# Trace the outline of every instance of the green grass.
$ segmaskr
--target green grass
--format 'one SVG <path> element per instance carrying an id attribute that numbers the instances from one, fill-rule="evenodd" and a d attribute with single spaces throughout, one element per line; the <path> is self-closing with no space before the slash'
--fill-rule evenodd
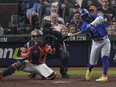
<path id="1" fill-rule="evenodd" d="M 72 70 L 68 72 L 70 75 L 85 75 L 86 71 L 85 70 L 75 71 L 77 70 Z M 96 70 L 98 71 L 93 71 L 93 75 L 101 75 L 102 73 L 102 71 L 100 70 Z M 116 71 L 108 71 L 108 74 L 112 75 L 116 75 Z M 58 73 L 60 72 L 56 71 L 57 74 L 60 74 Z"/>
<path id="2" fill-rule="evenodd" d="M 75 70 L 71 70 L 67 73 L 71 75 L 85 75 L 86 71 L 87 70 L 77 70 L 79 71 Z M 16 71 L 15 75 L 28 75 L 29 73 L 21 71 Z M 101 75 L 102 73 L 102 71 L 100 70 L 96 70 L 98 71 L 93 71 L 93 75 Z M 110 75 L 116 75 L 116 71 L 112 70 L 109 70 L 108 73 Z M 59 75 L 60 75 L 59 70 L 55 70 L 56 74 Z"/>

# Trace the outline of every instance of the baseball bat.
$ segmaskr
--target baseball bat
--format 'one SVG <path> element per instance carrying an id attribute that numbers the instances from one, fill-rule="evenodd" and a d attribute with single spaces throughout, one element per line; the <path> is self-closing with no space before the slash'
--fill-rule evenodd
<path id="1" fill-rule="evenodd" d="M 77 32 L 73 34 L 70 35 L 73 36 L 80 34 L 82 32 Z"/>

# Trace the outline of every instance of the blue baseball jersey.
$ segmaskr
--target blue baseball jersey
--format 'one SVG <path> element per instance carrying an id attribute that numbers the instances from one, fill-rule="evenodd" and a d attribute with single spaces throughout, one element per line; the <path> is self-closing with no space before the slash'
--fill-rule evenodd
<path id="1" fill-rule="evenodd" d="M 84 21 L 81 27 L 82 34 L 83 33 L 90 32 L 93 39 L 96 38 L 100 38 L 106 36 L 108 34 L 106 28 L 107 26 L 108 28 L 109 24 L 107 21 L 107 20 L 103 22 L 102 23 L 97 25 L 97 26 L 94 27 L 93 31 L 89 30 L 91 29 L 88 30 L 86 29 L 87 25 L 91 23 L 92 22 L 88 22 Z M 89 19 L 91 20 L 91 18 L 93 18 L 93 22 L 94 20 L 94 19 L 98 17 L 99 13 L 95 13 L 97 14 L 94 14 L 94 16 Z M 103 15 L 104 19 L 108 19 L 104 16 Z"/>

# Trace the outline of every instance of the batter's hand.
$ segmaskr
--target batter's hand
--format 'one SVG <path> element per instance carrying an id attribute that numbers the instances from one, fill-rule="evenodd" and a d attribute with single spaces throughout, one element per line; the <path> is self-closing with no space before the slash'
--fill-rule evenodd
<path id="1" fill-rule="evenodd" d="M 87 30 L 93 31 L 94 28 L 92 24 L 90 24 L 86 27 L 86 31 Z"/>

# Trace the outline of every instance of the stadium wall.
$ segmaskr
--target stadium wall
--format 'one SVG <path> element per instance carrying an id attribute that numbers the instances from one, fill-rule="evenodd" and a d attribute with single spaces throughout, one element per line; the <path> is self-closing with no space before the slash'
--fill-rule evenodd
<path id="1" fill-rule="evenodd" d="M 30 36 L 26 35 L 16 35 L 14 36 L 10 35 L 6 35 L 4 36 L 0 36 L 0 67 L 6 67 L 8 66 L 17 60 L 19 60 L 23 58 L 19 55 L 21 51 L 22 50 L 25 43 L 30 40 Z M 83 67 L 87 66 L 89 57 L 91 43 L 91 39 L 85 35 L 77 35 L 79 36 L 69 38 L 69 40 L 68 38 L 66 42 L 67 48 L 68 52 L 69 50 L 70 56 L 70 62 L 69 66 L 79 66 Z M 110 66 L 112 67 L 116 67 L 116 36 L 110 36 L 111 44 L 111 53 L 109 61 L 110 62 Z M 59 66 L 60 62 L 60 60 L 56 59 L 47 59 L 47 64 L 50 66 Z M 99 60 L 98 66 L 101 66 L 101 60 Z"/>

